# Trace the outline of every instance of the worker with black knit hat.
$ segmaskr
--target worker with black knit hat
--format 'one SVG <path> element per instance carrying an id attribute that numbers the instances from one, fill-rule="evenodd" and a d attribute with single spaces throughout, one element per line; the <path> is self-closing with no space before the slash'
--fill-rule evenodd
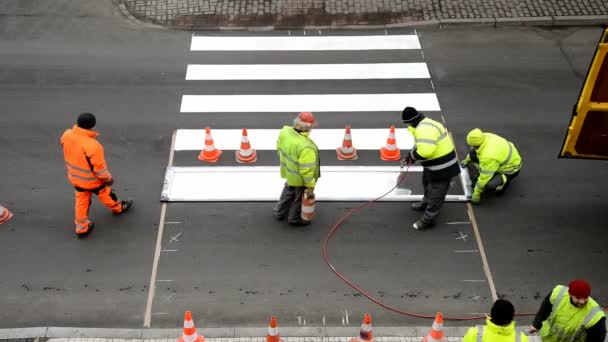
<path id="1" fill-rule="evenodd" d="M 478 326 L 469 328 L 461 342 L 528 342 L 529 340 L 527 336 L 523 333 L 517 333 L 515 329 L 514 312 L 514 306 L 508 301 L 504 299 L 497 299 L 494 303 L 491 309 L 491 315 L 488 319 L 487 317 L 485 326 Z"/>
<path id="2" fill-rule="evenodd" d="M 534 334 L 539 333 L 543 342 L 604 342 L 606 337 L 606 315 L 600 305 L 590 297 L 591 293 L 591 286 L 587 281 L 578 279 L 571 282 L 568 286 L 558 285 L 552 291 L 543 301 L 539 310 L 532 324 L 529 328 L 529 332 Z"/>
<path id="3" fill-rule="evenodd" d="M 402 112 L 402 122 L 408 126 L 408 131 L 413 135 L 415 142 L 413 149 L 408 152 L 402 161 L 402 165 L 418 162 L 423 166 L 422 180 L 424 191 L 421 202 L 412 203 L 411 208 L 417 211 L 424 211 L 423 216 L 412 225 L 415 230 L 430 228 L 434 225 L 449 189 L 452 178 L 460 174 L 460 170 L 453 143 L 446 128 L 440 123 L 425 116 L 412 107 L 406 107 Z"/>

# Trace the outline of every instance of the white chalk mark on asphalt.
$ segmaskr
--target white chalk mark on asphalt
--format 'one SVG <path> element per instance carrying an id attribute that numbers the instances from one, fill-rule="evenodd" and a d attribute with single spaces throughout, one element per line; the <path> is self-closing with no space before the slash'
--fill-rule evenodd
<path id="1" fill-rule="evenodd" d="M 144 318 L 144 327 L 149 328 L 151 323 L 152 311 L 152 305 L 155 293 L 158 267 L 162 246 L 162 241 L 167 203 L 163 201 L 161 208 L 159 226 L 156 243 L 151 276 L 148 291 L 148 296 Z M 176 134 L 174 130 L 172 138 L 168 163 L 168 167 L 172 167 L 173 163 L 175 139 Z"/>
<path id="2" fill-rule="evenodd" d="M 172 298 L 177 294 L 175 293 L 171 293 L 171 294 L 165 297 L 165 301 L 170 302 Z"/>
<path id="3" fill-rule="evenodd" d="M 175 221 L 169 221 L 167 222 L 164 223 L 168 225 L 175 224 L 180 224 L 183 222 Z"/>
<path id="4" fill-rule="evenodd" d="M 454 250 L 455 253 L 475 253 L 480 252 L 476 249 L 473 249 L 469 250 Z"/>
<path id="5" fill-rule="evenodd" d="M 323 327 L 324 326 L 326 325 L 326 319 L 324 315 L 322 318 Z"/>
<path id="6" fill-rule="evenodd" d="M 482 297 L 478 296 L 474 296 L 472 299 L 476 301 L 477 301 Z"/>
<path id="7" fill-rule="evenodd" d="M 175 249 L 163 249 L 165 250 L 161 250 L 161 252 L 176 252 L 179 250 Z"/>
<path id="8" fill-rule="evenodd" d="M 346 324 L 349 325 L 349 316 L 348 311 L 346 308 L 345 310 Z"/>
<path id="9" fill-rule="evenodd" d="M 478 280 L 475 279 L 471 280 L 461 280 L 464 282 L 486 282 L 486 280 Z"/>
<path id="10" fill-rule="evenodd" d="M 179 242 L 178 237 L 183 233 L 181 232 L 176 235 L 171 237 L 170 241 L 168 242 L 170 243 L 174 242 L 172 241 Z"/>
<path id="11" fill-rule="evenodd" d="M 155 282 L 174 282 L 174 280 L 158 280 Z"/>
<path id="12" fill-rule="evenodd" d="M 446 224 L 451 225 L 462 225 L 469 224 L 472 222 L 466 221 L 459 222 L 457 221 L 455 222 L 449 222 Z"/>
<path id="13" fill-rule="evenodd" d="M 345 325 L 345 319 L 343 315 L 342 318 L 342 325 Z"/>
<path id="14" fill-rule="evenodd" d="M 170 313 L 164 312 L 154 312 L 156 313 L 152 313 L 152 315 L 167 315 Z"/>
<path id="15" fill-rule="evenodd" d="M 298 325 L 301 325 L 301 316 L 298 316 Z"/>
<path id="16" fill-rule="evenodd" d="M 459 240 L 460 240 L 460 239 L 464 241 L 462 242 L 466 242 L 466 237 L 469 235 L 463 235 L 462 232 L 459 231 L 460 236 L 455 239 Z"/>

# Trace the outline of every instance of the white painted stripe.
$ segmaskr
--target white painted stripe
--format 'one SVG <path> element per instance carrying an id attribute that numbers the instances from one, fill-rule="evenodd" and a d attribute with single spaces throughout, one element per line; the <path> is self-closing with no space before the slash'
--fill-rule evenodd
<path id="1" fill-rule="evenodd" d="M 168 168 L 165 179 L 161 197 L 163 201 L 277 201 L 285 181 L 279 177 L 279 168 L 271 166 L 243 166 L 241 167 L 178 167 Z M 321 166 L 322 177 L 315 188 L 315 193 L 317 201 L 367 201 L 378 197 L 395 186 L 400 172 L 399 166 Z M 413 194 L 411 189 L 401 188 L 395 190 L 385 197 L 382 201 L 418 201 L 422 199 L 422 194 Z M 252 184 L 265 184 L 256 191 L 250 191 L 242 186 L 243 179 Z M 452 201 L 466 201 L 466 195 L 448 195 L 445 200 Z M 410 172 L 422 172 L 422 167 L 410 167 Z"/>
<path id="2" fill-rule="evenodd" d="M 262 36 L 253 37 L 192 36 L 191 51 L 307 51 L 332 50 L 391 50 L 414 49 L 421 49 L 420 43 L 417 35 L 371 35 L 367 36 L 301 36 L 261 37 Z"/>
<path id="3" fill-rule="evenodd" d="M 387 138 L 389 134 L 389 128 L 383 129 L 361 129 L 351 128 L 351 133 L 353 145 L 357 150 L 377 150 L 386 145 Z M 176 131 L 175 151 L 199 151 L 203 149 L 205 145 L 205 129 L 180 129 Z M 341 146 L 344 135 L 345 129 L 312 129 L 310 136 L 320 150 L 335 150 Z M 247 129 L 250 142 L 252 148 L 258 150 L 276 150 L 276 144 L 280 129 Z M 211 133 L 214 140 L 214 145 L 221 150 L 238 150 L 240 147 L 240 142 L 242 134 L 242 129 L 212 129 Z M 402 149 L 412 149 L 414 145 L 414 138 L 405 128 L 395 129 L 396 133 L 397 146 Z"/>
<path id="4" fill-rule="evenodd" d="M 318 80 L 341 79 L 429 79 L 430 75 L 426 63 L 367 63 L 365 64 L 270 64 L 206 65 L 195 64 L 187 66 L 186 80 Z"/>
<path id="5" fill-rule="evenodd" d="M 435 93 L 403 93 L 401 94 L 319 94 L 297 95 L 183 95 L 180 109 L 181 113 L 199 113 L 250 112 L 299 112 L 303 111 L 322 112 L 394 111 L 401 112 L 405 106 L 411 106 L 423 111 L 440 111 L 440 106 Z"/>

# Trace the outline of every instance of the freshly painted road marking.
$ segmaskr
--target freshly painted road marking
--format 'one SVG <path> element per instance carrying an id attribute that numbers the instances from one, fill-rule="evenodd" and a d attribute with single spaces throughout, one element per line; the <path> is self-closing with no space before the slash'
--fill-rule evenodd
<path id="1" fill-rule="evenodd" d="M 151 323 L 152 309 L 152 305 L 155 293 L 158 264 L 162 247 L 162 240 L 167 204 L 162 202 L 159 225 L 156 243 L 152 269 L 150 281 L 148 291 L 149 289 L 144 320 L 144 327 L 149 328 Z M 171 148 L 169 155 L 168 166 L 170 168 L 173 164 L 175 137 L 175 130 L 172 135 Z"/>
<path id="2" fill-rule="evenodd" d="M 299 112 L 303 111 L 320 112 L 350 112 L 373 111 L 392 111 L 401 112 L 405 106 L 411 106 L 423 111 L 439 111 L 440 107 L 435 93 L 400 93 L 398 94 L 342 94 L 254 95 L 183 95 L 180 109 L 181 113 L 211 113 L 244 112 L 248 113 L 261 112 Z"/>
<path id="3" fill-rule="evenodd" d="M 388 50 L 421 49 L 420 43 L 417 35 L 371 35 L 367 36 L 284 36 L 233 37 L 211 36 L 192 36 L 190 51 L 315 51 L 326 50 L 330 51 L 343 50 Z"/>
<path id="4" fill-rule="evenodd" d="M 389 127 L 382 129 L 367 129 L 351 128 L 351 135 L 354 147 L 359 150 L 378 150 L 385 145 L 389 132 Z M 179 129 L 176 133 L 176 139 L 174 147 L 176 151 L 199 151 L 204 148 L 205 138 L 205 129 Z M 342 143 L 344 136 L 344 129 L 313 129 L 310 136 L 320 150 L 336 150 Z M 248 129 L 248 135 L 252 148 L 259 150 L 276 150 L 276 144 L 280 129 Z M 240 148 L 242 129 L 212 129 L 212 135 L 215 147 L 221 150 L 237 150 Z M 395 134 L 398 147 L 402 149 L 412 149 L 414 145 L 414 137 L 404 128 L 395 129 Z"/>
<path id="5" fill-rule="evenodd" d="M 342 80 L 359 79 L 429 79 L 430 75 L 426 63 L 366 63 L 362 64 L 239 64 L 233 65 L 215 64 L 207 65 L 197 64 L 187 65 L 186 80 L 321 80 L 338 79 Z"/>
<path id="6" fill-rule="evenodd" d="M 206 201 L 276 201 L 283 187 L 284 180 L 279 177 L 279 166 L 236 166 L 172 167 L 167 170 L 161 196 L 161 201 L 189 201 L 193 202 Z M 391 166 L 321 166 L 322 177 L 315 189 L 316 197 L 318 201 L 366 201 L 375 198 L 394 187 L 401 171 L 399 165 Z M 397 188 L 381 200 L 386 201 L 417 201 L 422 199 L 422 194 L 413 194 L 410 188 Z M 243 178 L 254 184 L 265 184 L 259 190 L 254 192 L 248 191 L 242 187 Z M 464 194 L 453 194 L 446 197 L 446 201 L 464 201 L 468 197 Z M 422 166 L 409 167 L 410 172 L 422 172 Z"/>

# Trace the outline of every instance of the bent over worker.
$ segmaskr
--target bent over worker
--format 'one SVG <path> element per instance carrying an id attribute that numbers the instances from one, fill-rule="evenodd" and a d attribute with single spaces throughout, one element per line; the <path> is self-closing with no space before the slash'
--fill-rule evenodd
<path id="1" fill-rule="evenodd" d="M 460 174 L 460 170 L 453 143 L 445 127 L 440 123 L 425 116 L 412 107 L 406 107 L 402 112 L 402 120 L 408 127 L 408 131 L 414 136 L 415 145 L 402 161 L 402 164 L 418 162 L 423 166 L 422 180 L 424 189 L 424 195 L 421 202 L 413 203 L 410 208 L 417 211 L 424 211 L 423 217 L 413 224 L 413 228 L 418 230 L 433 227 L 450 187 L 451 179 Z"/>
<path id="2" fill-rule="evenodd" d="M 510 183 L 519 173 L 522 167 L 522 159 L 514 144 L 499 136 L 493 133 L 483 132 L 479 129 L 475 128 L 468 133 L 466 138 L 467 142 L 471 149 L 467 156 L 461 163 L 461 167 L 467 167 L 471 180 L 474 184 L 474 191 L 471 199 L 471 203 L 476 204 L 480 203 L 482 193 L 486 190 L 494 191 L 499 193 L 504 191 Z"/>
<path id="3" fill-rule="evenodd" d="M 95 116 L 90 113 L 83 113 L 78 116 L 76 125 L 65 131 L 61 138 L 61 143 L 67 170 L 67 176 L 75 189 L 75 231 L 79 238 L 86 237 L 94 228 L 94 223 L 89 220 L 88 215 L 91 202 L 91 195 L 95 194 L 101 202 L 115 214 L 125 213 L 134 202 L 130 200 L 120 202 L 111 188 L 114 181 L 106 165 L 103 146 L 96 139 L 98 133 L 92 130 L 97 122 Z"/>
<path id="4" fill-rule="evenodd" d="M 296 226 L 304 226 L 310 224 L 310 221 L 301 219 L 302 196 L 305 191 L 308 196 L 314 196 L 314 191 L 317 181 L 320 176 L 320 165 L 318 147 L 309 137 L 312 128 L 317 126 L 317 122 L 311 112 L 301 112 L 294 120 L 293 126 L 284 126 L 280 132 L 277 143 L 277 151 L 280 161 L 280 176 L 286 180 L 279 200 L 274 207 L 274 216 L 278 221 L 287 218 L 288 224 Z"/>
<path id="5" fill-rule="evenodd" d="M 515 329 L 514 313 L 515 313 L 513 305 L 509 301 L 502 299 L 497 299 L 491 307 L 490 317 L 486 318 L 486 322 L 485 326 L 478 326 L 470 328 L 462 339 L 462 342 L 529 342 L 528 338 L 523 332 L 517 333 Z"/>
<path id="6" fill-rule="evenodd" d="M 529 332 L 534 334 L 539 333 L 543 342 L 604 342 L 606 335 L 606 315 L 598 303 L 590 297 L 591 287 L 589 283 L 584 280 L 573 280 L 568 287 L 561 285 L 556 286 L 544 300 L 532 324 L 529 328 Z"/>

